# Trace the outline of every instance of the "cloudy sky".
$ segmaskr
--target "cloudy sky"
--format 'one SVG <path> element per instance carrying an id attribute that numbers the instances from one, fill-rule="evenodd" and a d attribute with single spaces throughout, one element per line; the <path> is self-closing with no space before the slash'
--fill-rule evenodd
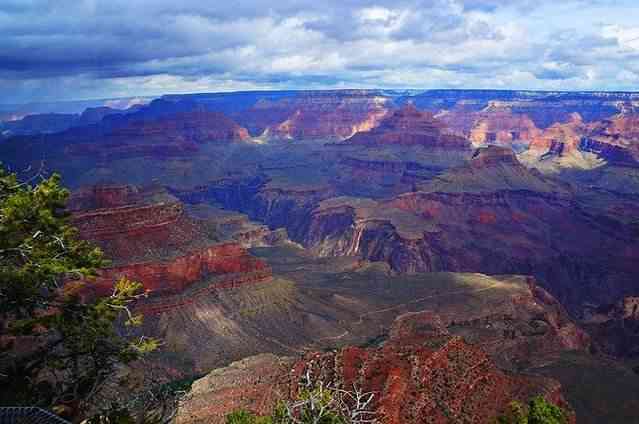
<path id="1" fill-rule="evenodd" d="M 0 103 L 98 98 L 189 92 L 259 89 L 376 87 L 393 88 L 483 88 L 597 90 L 639 90 L 639 0 L 349 0 L 0 0 Z"/>

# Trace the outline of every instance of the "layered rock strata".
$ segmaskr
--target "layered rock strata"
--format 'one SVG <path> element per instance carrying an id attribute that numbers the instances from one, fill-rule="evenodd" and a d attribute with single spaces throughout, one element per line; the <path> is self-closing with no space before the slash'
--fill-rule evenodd
<path id="1" fill-rule="evenodd" d="M 225 415 L 239 408 L 251 410 L 259 414 L 269 413 L 278 399 L 295 398 L 297 393 L 311 382 L 345 390 L 356 389 L 374 394 L 370 408 L 383 424 L 451 423 L 465 422 L 472 423 L 489 422 L 505 410 L 512 400 L 524 401 L 532 396 L 541 395 L 564 407 L 568 406 L 562 396 L 560 384 L 552 379 L 506 373 L 498 369 L 481 349 L 448 332 L 437 315 L 429 312 L 401 315 L 390 330 L 389 339 L 380 347 L 365 348 L 349 347 L 327 353 L 308 353 L 300 360 L 263 355 L 246 359 L 214 372 L 194 383 L 190 399 L 182 407 L 178 415 L 178 423 L 223 423 Z M 258 390 L 267 384 L 269 391 Z"/>

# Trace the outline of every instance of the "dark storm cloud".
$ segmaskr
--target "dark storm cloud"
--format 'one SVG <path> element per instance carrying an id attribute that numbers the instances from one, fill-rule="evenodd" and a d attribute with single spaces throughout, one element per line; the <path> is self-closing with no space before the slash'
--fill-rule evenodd
<path id="1" fill-rule="evenodd" d="M 632 1 L 572 0 L 560 3 L 543 0 L 416 0 L 342 1 L 256 0 L 247 1 L 155 0 L 4 0 L 0 2 L 0 86 L 3 90 L 3 101 L 29 100 L 33 95 L 44 97 L 146 94 L 200 90 L 359 85 L 405 86 L 512 86 L 516 88 L 553 88 L 554 81 L 570 82 L 575 88 L 611 84 L 617 72 L 632 79 L 633 62 L 639 49 L 634 40 L 637 27 L 628 16 L 639 9 Z"/>

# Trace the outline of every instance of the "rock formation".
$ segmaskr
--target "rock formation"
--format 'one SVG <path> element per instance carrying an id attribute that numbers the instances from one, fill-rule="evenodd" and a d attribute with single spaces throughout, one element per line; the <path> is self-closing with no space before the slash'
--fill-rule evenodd
<path id="1" fill-rule="evenodd" d="M 551 379 L 505 373 L 497 368 L 485 352 L 448 332 L 437 315 L 429 312 L 403 314 L 396 321 L 390 331 L 388 340 L 381 346 L 368 348 L 348 347 L 328 353 L 309 353 L 299 360 L 264 355 L 250 358 L 215 371 L 193 384 L 192 397 L 180 408 L 177 423 L 223 423 L 225 415 L 239 408 L 249 409 L 257 413 L 269 413 L 278 399 L 294 398 L 299 389 L 307 386 L 307 375 L 314 382 L 348 390 L 355 388 L 375 394 L 371 409 L 375 410 L 382 424 L 418 423 L 489 422 L 506 409 L 511 400 L 525 401 L 532 396 L 540 395 L 567 408 L 559 383 Z"/>
<path id="2" fill-rule="evenodd" d="M 192 112 L 178 113 L 162 119 L 133 121 L 128 125 L 114 130 L 112 136 L 116 138 L 128 139 L 133 138 L 143 138 L 148 141 L 158 138 L 166 139 L 170 141 L 178 141 L 193 142 L 198 144 L 210 142 L 223 142 L 243 140 L 248 138 L 248 132 L 226 116 L 220 113 L 197 110 Z"/>
<path id="3" fill-rule="evenodd" d="M 158 188 L 139 189 L 131 186 L 100 185 L 76 192 L 70 202 L 70 208 L 73 212 L 73 222 L 79 230 L 80 236 L 99 245 L 107 257 L 113 261 L 113 265 L 100 271 L 98 276 L 89 286 L 101 293 L 109 291 L 114 281 L 121 277 L 139 281 L 155 296 L 180 293 L 194 283 L 215 275 L 237 275 L 257 273 L 266 278 L 270 277 L 270 270 L 264 262 L 249 255 L 247 250 L 234 241 L 219 241 L 213 229 L 205 221 L 195 220 L 186 215 L 183 205 L 175 198 Z M 242 280 L 235 278 L 236 285 Z"/>
<path id="4" fill-rule="evenodd" d="M 491 104 L 481 111 L 476 112 L 463 107 L 455 108 L 441 113 L 437 116 L 454 132 L 470 139 L 474 146 L 479 147 L 493 144 L 521 149 L 526 147 L 542 132 L 526 114 L 514 114 L 510 108 Z"/>
<path id="5" fill-rule="evenodd" d="M 126 158 L 141 156 L 159 156 L 157 157 L 191 155 L 198 151 L 200 145 L 208 143 L 227 143 L 247 140 L 249 136 L 247 130 L 241 127 L 233 121 L 220 113 L 197 110 L 189 112 L 182 112 L 158 119 L 132 120 L 112 129 L 107 128 L 99 143 L 86 142 L 81 131 L 76 129 L 78 135 L 71 137 L 71 140 L 83 140 L 84 142 L 73 141 L 67 148 L 69 154 L 81 156 L 95 156 L 103 159 Z"/>
<path id="6" fill-rule="evenodd" d="M 383 119 L 378 126 L 368 131 L 361 132 L 348 139 L 347 143 L 351 145 L 382 146 L 413 146 L 418 145 L 426 148 L 437 149 L 465 149 L 469 147 L 469 143 L 464 138 L 444 133 L 444 125 L 433 117 L 431 113 L 419 111 L 414 105 L 408 104 L 388 117 Z"/>
<path id="7" fill-rule="evenodd" d="M 389 99 L 381 95 L 360 90 L 345 90 L 347 91 L 301 92 L 295 96 L 275 101 L 264 101 L 258 102 L 250 109 L 238 115 L 243 122 L 248 121 L 247 126 L 255 128 L 256 132 L 270 138 L 289 139 L 345 139 L 360 131 L 365 131 L 375 127 L 388 112 Z"/>
<path id="8" fill-rule="evenodd" d="M 556 171 L 567 168 L 593 169 L 607 164 L 611 166 L 637 167 L 638 150 L 636 142 L 639 125 L 636 115 L 619 115 L 611 119 L 585 123 L 579 114 L 572 114 L 570 121 L 563 123 L 556 123 L 542 132 L 530 145 L 530 150 L 520 156 L 526 163 L 543 171 Z"/>
<path id="9" fill-rule="evenodd" d="M 578 207 L 568 187 L 522 166 L 511 152 L 504 148 L 492 147 L 477 153 L 468 165 L 447 172 L 420 187 L 420 191 L 401 195 L 391 200 L 377 203 L 344 199 L 340 201 L 327 200 L 311 213 L 308 233 L 301 238 L 293 238 L 323 255 L 358 254 L 369 260 L 388 262 L 394 270 L 404 272 L 447 271 L 478 271 L 491 274 L 515 273 L 536 275 L 544 285 L 574 310 L 580 309 L 579 302 L 588 299 L 614 299 L 632 292 L 633 259 L 638 251 L 632 238 L 614 236 L 622 223 L 607 219 L 594 220 L 593 214 Z M 604 269 L 616 269 L 616 278 L 602 286 L 600 276 Z M 564 234 L 561 238 L 552 237 L 557 232 Z"/>
<path id="10" fill-rule="evenodd" d="M 630 296 L 622 299 L 614 304 L 600 306 L 594 309 L 585 321 L 584 326 L 592 335 L 595 347 L 606 354 L 621 357 L 636 357 L 639 353 L 639 297 Z"/>

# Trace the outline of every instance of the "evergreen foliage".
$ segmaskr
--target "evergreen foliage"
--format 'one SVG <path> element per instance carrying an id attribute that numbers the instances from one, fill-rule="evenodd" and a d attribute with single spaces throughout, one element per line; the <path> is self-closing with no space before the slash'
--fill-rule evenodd
<path id="1" fill-rule="evenodd" d="M 497 424 L 565 424 L 568 422 L 566 414 L 561 408 L 549 402 L 540 395 L 530 400 L 527 406 L 519 402 L 514 401 L 510 404 L 509 409 L 505 415 L 498 417 Z"/>
<path id="2" fill-rule="evenodd" d="M 116 324 L 120 319 L 128 326 L 139 326 L 143 317 L 131 314 L 130 306 L 139 297 L 144 295 L 141 284 L 124 279 L 115 282 L 111 295 L 104 297 L 90 296 L 85 289 L 98 268 L 108 264 L 99 249 L 80 239 L 64 207 L 70 193 L 60 185 L 60 178 L 57 174 L 45 179 L 37 175 L 31 181 L 21 182 L 16 176 L 0 167 L 0 405 L 35 405 L 59 410 L 82 410 L 117 365 L 131 361 L 156 348 L 157 340 L 142 338 L 131 341 L 117 331 Z M 30 184 L 38 178 L 37 184 Z"/>

